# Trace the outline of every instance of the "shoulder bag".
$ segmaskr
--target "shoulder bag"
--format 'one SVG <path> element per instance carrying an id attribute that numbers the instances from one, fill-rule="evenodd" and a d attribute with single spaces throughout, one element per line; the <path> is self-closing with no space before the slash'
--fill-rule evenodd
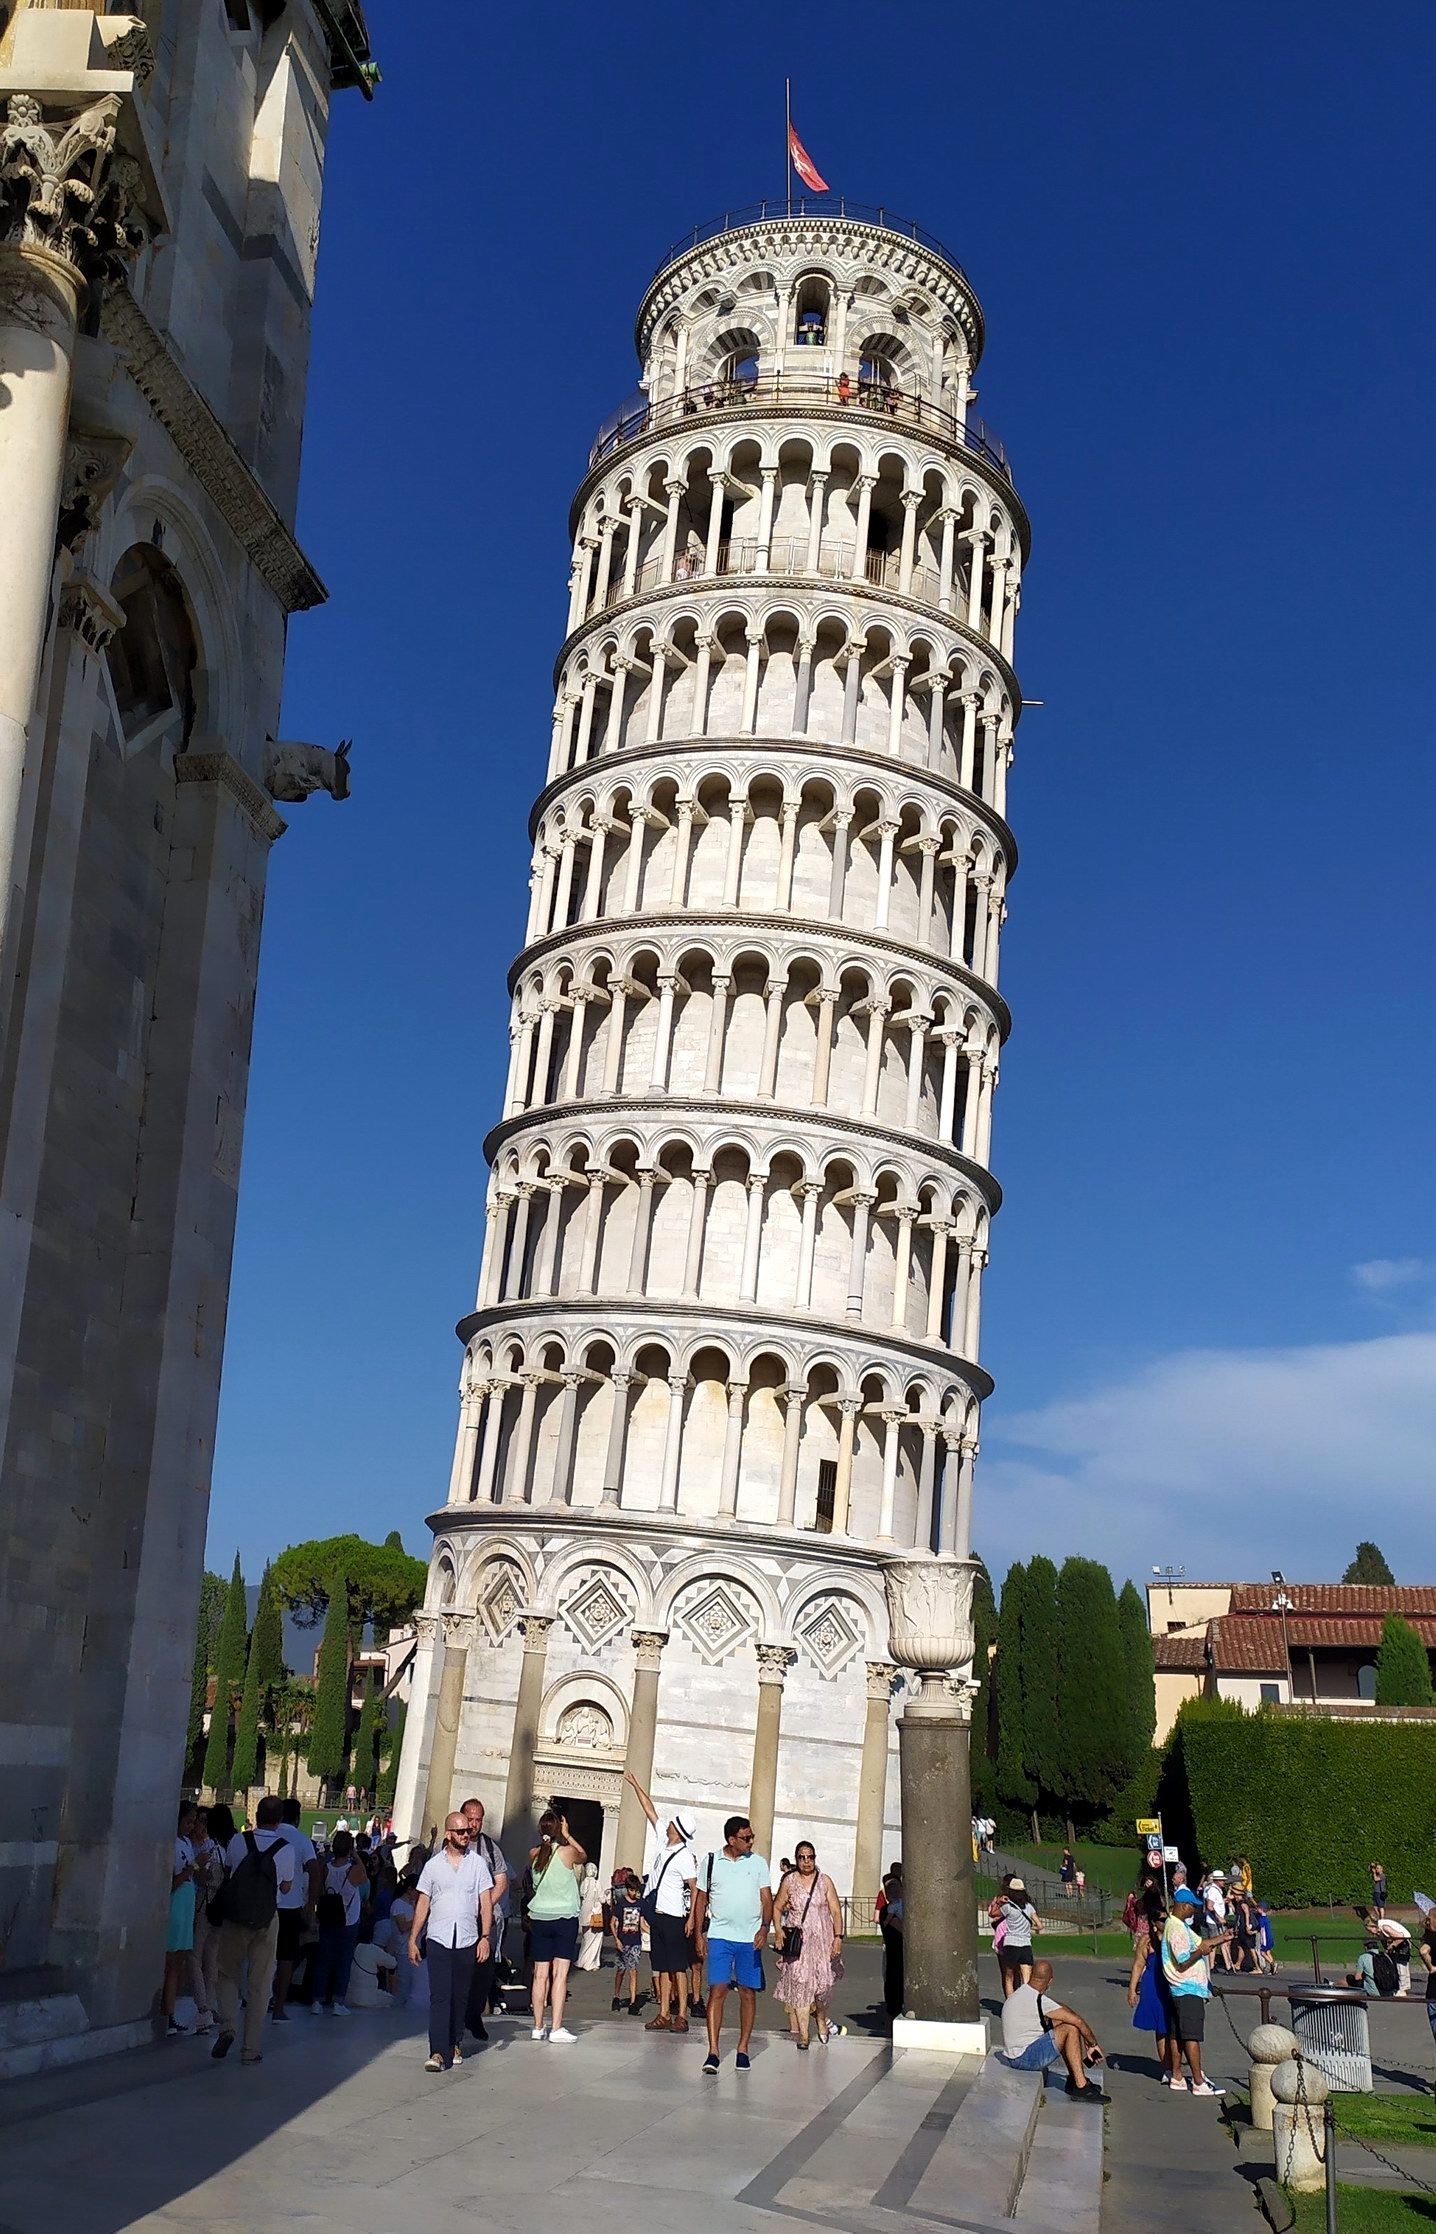
<path id="1" fill-rule="evenodd" d="M 805 1929 L 809 1912 L 821 1880 L 820 1874 L 816 1874 L 804 1908 L 801 1921 L 798 1925 L 789 1924 L 784 1927 L 779 1953 L 780 1960 L 786 1963 L 796 1962 L 802 1954 Z"/>

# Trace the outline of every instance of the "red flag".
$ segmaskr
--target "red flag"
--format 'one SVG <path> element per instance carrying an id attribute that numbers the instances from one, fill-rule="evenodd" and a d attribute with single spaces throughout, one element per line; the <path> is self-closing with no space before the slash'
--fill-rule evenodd
<path id="1" fill-rule="evenodd" d="M 812 192 L 824 193 L 830 190 L 799 139 L 790 121 L 788 129 L 789 153 L 793 167 L 803 184 Z"/>

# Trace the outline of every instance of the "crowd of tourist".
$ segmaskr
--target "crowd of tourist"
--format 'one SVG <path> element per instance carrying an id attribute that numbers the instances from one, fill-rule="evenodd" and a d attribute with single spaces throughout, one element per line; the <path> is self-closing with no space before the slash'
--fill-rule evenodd
<path id="1" fill-rule="evenodd" d="M 305 1834 L 298 1800 L 261 1799 L 252 1828 L 238 1829 L 229 1806 L 181 1806 L 176 1826 L 161 2007 L 168 2034 L 212 2033 L 216 2061 L 239 2043 L 241 2064 L 261 2061 L 266 2022 L 289 2023 L 292 2009 L 345 2018 L 355 2009 L 427 2004 L 429 2072 L 462 2064 L 465 2039 L 487 2041 L 486 2019 L 528 1973 L 532 2040 L 567 2047 L 577 2039 L 566 2019 L 571 1970 L 613 1959 L 612 2011 L 638 2014 L 649 2000 L 640 1979 L 646 1947 L 655 2006 L 645 2029 L 686 2035 L 694 2018 L 706 2024 L 705 2075 L 720 2072 L 728 1997 L 737 1995 L 736 2069 L 747 2071 L 767 1952 L 775 1956 L 774 1994 L 787 2013 L 788 2037 L 800 2054 L 844 2031 L 830 2007 L 843 1971 L 845 1913 L 835 1883 L 806 1839 L 772 1871 L 745 1816 L 725 1821 L 722 1845 L 700 1856 L 695 1819 L 680 1808 L 663 1821 L 649 1793 L 626 1772 L 648 1824 L 642 1872 L 621 1866 L 601 1894 L 597 1869 L 562 1813 L 546 1811 L 518 1871 L 486 1829 L 484 1804 L 473 1798 L 448 1816 L 434 1851 L 416 1843 L 401 1856 L 391 1825 L 376 1818 L 356 1831 L 347 1818 Z M 1132 1945 L 1127 1997 L 1134 2029 L 1152 2034 L 1163 2087 L 1204 2097 L 1223 2093 L 1203 2072 L 1202 2050 L 1213 1971 L 1260 1972 L 1275 1969 L 1270 1913 L 1257 1899 L 1244 1857 L 1190 1885 L 1184 1865 L 1149 1858 L 1122 1914 Z M 1064 2064 L 1068 2092 L 1089 2102 L 1105 2100 L 1089 2069 L 1104 2057 L 1086 2020 L 1051 1996 L 1052 1968 L 1033 1948 L 1042 1923 L 1023 1877 L 1008 1873 L 987 1909 L 1001 1982 L 1003 2057 L 1018 2069 Z M 1374 1864 L 1363 1949 L 1345 1982 L 1375 1999 L 1411 1994 L 1413 1933 L 1386 1910 L 1386 1872 Z M 890 1864 L 876 1902 L 887 2014 L 901 2014 L 905 1994 L 903 1869 Z M 1436 2038 L 1436 1903 L 1417 1893 L 1428 2018 Z M 981 1849 L 990 1826 L 974 1819 L 974 1845 Z M 1074 1882 L 1064 1866 L 1058 1897 Z M 192 2002 L 193 2028 L 177 2013 Z"/>

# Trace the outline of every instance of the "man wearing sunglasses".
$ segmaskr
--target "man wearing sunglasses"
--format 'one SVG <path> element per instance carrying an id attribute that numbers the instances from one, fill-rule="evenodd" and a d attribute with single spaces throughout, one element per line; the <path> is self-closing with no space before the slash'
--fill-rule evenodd
<path id="1" fill-rule="evenodd" d="M 431 2072 L 447 2070 L 462 2061 L 460 2043 L 475 1963 L 487 1960 L 492 1932 L 493 1876 L 481 1855 L 471 1851 L 471 1832 L 462 1814 L 455 1812 L 446 1817 L 443 1847 L 426 1863 L 418 1881 L 418 1895 L 407 1947 L 412 1965 L 427 1960 L 430 1999 L 429 2056 L 424 2068 Z M 422 1957 L 419 1943 L 427 1924 L 427 1948 Z"/>
<path id="2" fill-rule="evenodd" d="M 756 2011 L 756 1995 L 763 1982 L 761 1951 L 770 1934 L 773 1910 L 769 1862 L 754 1852 L 755 1837 L 749 1819 L 735 1816 L 724 1824 L 725 1844 L 721 1852 L 709 1855 L 695 1896 L 694 1927 L 697 1952 L 707 1960 L 707 2031 L 709 2052 L 702 2069 L 706 2075 L 716 2075 L 720 2065 L 719 2045 L 727 1991 L 737 1985 L 741 2021 L 735 2067 L 741 2072 L 751 2069 L 749 2048 Z"/>

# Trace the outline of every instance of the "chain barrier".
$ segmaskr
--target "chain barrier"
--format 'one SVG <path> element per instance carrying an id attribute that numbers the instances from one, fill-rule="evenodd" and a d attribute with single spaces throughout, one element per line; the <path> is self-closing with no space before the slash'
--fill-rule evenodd
<path id="1" fill-rule="evenodd" d="M 1344 2141 L 1353 2142 L 1376 2160 L 1383 2168 L 1392 2173 L 1406 2185 L 1426 2195 L 1436 2197 L 1436 2185 L 1422 2179 L 1386 2157 L 1369 2140 L 1345 2126 L 1338 2117 L 1335 2121 L 1337 2129 Z"/>

